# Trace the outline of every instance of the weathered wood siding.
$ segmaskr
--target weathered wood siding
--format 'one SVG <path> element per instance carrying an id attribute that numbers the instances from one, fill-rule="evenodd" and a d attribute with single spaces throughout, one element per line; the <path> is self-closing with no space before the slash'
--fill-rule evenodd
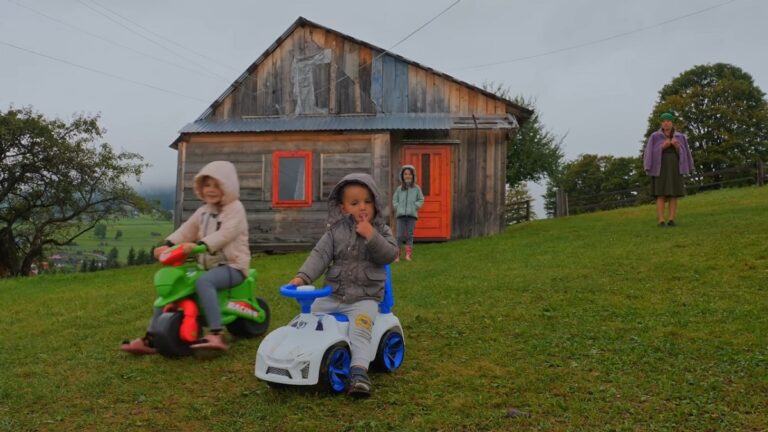
<path id="1" fill-rule="evenodd" d="M 324 232 L 327 215 L 327 197 L 332 187 L 345 175 L 352 172 L 365 172 L 373 175 L 386 197 L 390 196 L 388 179 L 390 167 L 388 134 L 299 133 L 280 133 L 276 134 L 215 134 L 191 136 L 184 146 L 179 147 L 180 154 L 179 161 L 184 164 L 180 172 L 178 189 L 184 191 L 179 198 L 181 214 L 179 220 L 185 220 L 202 204 L 195 195 L 192 186 L 193 177 L 207 163 L 214 160 L 228 160 L 235 164 L 240 181 L 241 200 L 245 206 L 249 224 L 251 245 L 253 250 L 285 250 L 311 247 Z M 312 206 L 294 209 L 272 208 L 272 152 L 277 150 L 307 150 L 313 152 L 312 183 Z"/>
<path id="2" fill-rule="evenodd" d="M 297 28 L 249 74 L 245 80 L 217 106 L 212 115 L 214 119 L 240 118 L 246 116 L 276 116 L 294 114 L 373 114 L 378 112 L 391 113 L 450 113 L 457 116 L 470 115 L 504 114 L 508 108 L 505 103 L 427 69 L 403 61 L 395 57 L 359 44 L 336 33 L 312 26 L 304 25 Z"/>
<path id="3" fill-rule="evenodd" d="M 503 214 L 504 210 L 507 131 L 498 130 L 466 129 L 450 131 L 447 135 L 433 132 L 408 132 L 404 134 L 392 134 L 393 167 L 389 185 L 391 190 L 397 187 L 399 171 L 401 167 L 400 157 L 403 147 L 409 144 L 427 145 L 432 144 L 449 144 L 452 148 L 452 198 L 451 239 L 469 238 L 500 233 L 505 228 Z"/>
<path id="4" fill-rule="evenodd" d="M 469 238 L 499 233 L 504 227 L 504 211 L 507 131 L 474 129 L 476 130 L 452 130 L 449 137 L 459 141 L 454 150 L 453 185 L 453 206 L 452 229 L 453 238 Z"/>

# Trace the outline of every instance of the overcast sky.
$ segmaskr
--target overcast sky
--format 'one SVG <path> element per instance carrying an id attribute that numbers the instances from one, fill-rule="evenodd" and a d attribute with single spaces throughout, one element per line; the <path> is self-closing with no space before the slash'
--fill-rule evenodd
<path id="1" fill-rule="evenodd" d="M 168 147 L 181 127 L 194 120 L 262 53 L 300 16 L 385 49 L 391 47 L 453 4 L 457 0 L 315 1 L 103 0 L 0 0 L 0 108 L 29 106 L 49 116 L 70 119 L 75 112 L 100 113 L 108 142 L 117 148 L 140 153 L 153 165 L 142 178 L 145 185 L 173 185 L 175 178 L 176 152 Z M 761 89 L 768 90 L 768 0 L 543 0 L 539 1 L 495 0 L 463 0 L 391 50 L 395 53 L 478 86 L 485 82 L 502 83 L 514 93 L 534 98 L 544 125 L 556 135 L 567 135 L 563 146 L 569 160 L 583 153 L 637 156 L 648 118 L 662 86 L 694 65 L 723 62 L 738 66 L 750 74 Z"/>

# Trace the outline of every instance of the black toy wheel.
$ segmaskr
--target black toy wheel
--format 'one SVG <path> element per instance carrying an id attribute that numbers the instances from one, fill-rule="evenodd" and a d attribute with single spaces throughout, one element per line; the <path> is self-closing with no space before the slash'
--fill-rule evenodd
<path id="1" fill-rule="evenodd" d="M 153 342 L 155 347 L 160 354 L 167 357 L 179 357 L 190 356 L 194 354 L 193 349 L 185 342 L 180 339 L 179 335 L 179 331 L 184 315 L 180 312 L 165 312 L 158 317 L 153 334 Z M 198 335 L 202 331 L 198 325 Z"/>
<path id="2" fill-rule="evenodd" d="M 405 355 L 405 345 L 403 336 L 400 329 L 393 327 L 383 335 L 379 344 L 376 355 L 372 363 L 372 367 L 379 371 L 392 372 L 401 366 Z"/>
<path id="3" fill-rule="evenodd" d="M 257 337 L 264 334 L 268 329 L 271 315 L 267 302 L 261 298 L 256 298 L 259 307 L 263 309 L 266 316 L 263 322 L 259 323 L 245 318 L 238 318 L 234 321 L 226 326 L 229 333 L 236 337 L 247 338 Z"/>
<path id="4" fill-rule="evenodd" d="M 347 344 L 343 342 L 339 342 L 328 348 L 324 354 L 320 367 L 319 376 L 317 387 L 318 390 L 335 394 L 342 393 L 347 389 L 351 358 L 349 348 Z"/>

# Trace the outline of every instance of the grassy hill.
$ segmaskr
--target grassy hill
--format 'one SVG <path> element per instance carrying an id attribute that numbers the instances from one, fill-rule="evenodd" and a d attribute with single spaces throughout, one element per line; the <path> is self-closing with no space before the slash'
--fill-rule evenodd
<path id="1" fill-rule="evenodd" d="M 149 216 L 142 216 L 106 222 L 107 228 L 106 236 L 103 240 L 95 236 L 93 229 L 75 240 L 76 245 L 59 248 L 58 254 L 66 256 L 76 263 L 83 256 L 76 253 L 97 253 L 101 255 L 107 255 L 113 247 L 118 249 L 118 261 L 122 264 L 126 264 L 129 251 L 132 247 L 137 252 L 142 249 L 149 252 L 151 248 L 163 242 L 164 238 L 173 230 L 173 222 L 154 219 Z M 116 240 L 117 231 L 122 231 L 122 236 Z M 79 268 L 74 263 L 75 271 Z"/>
<path id="2" fill-rule="evenodd" d="M 13 280 L 0 280 L 0 325 L 0 430 L 140 430 L 399 431 L 442 430 L 446 431 L 673 430 L 767 430 L 768 426 L 768 251 L 766 240 L 768 187 L 702 193 L 682 200 L 677 228 L 656 228 L 654 207 L 647 206 L 518 225 L 498 236 L 439 244 L 416 245 L 414 262 L 394 264 L 395 311 L 405 326 L 407 352 L 404 366 L 392 375 L 373 375 L 374 397 L 360 401 L 305 392 L 272 390 L 253 376 L 253 364 L 260 339 L 235 341 L 226 355 L 210 360 L 126 356 L 117 350 L 120 339 L 142 335 L 150 314 L 154 266 Z M 273 310 L 273 328 L 285 324 L 299 309 L 293 301 L 279 297 L 276 289 L 293 275 L 306 254 L 255 258 L 260 295 L 268 300 Z"/>

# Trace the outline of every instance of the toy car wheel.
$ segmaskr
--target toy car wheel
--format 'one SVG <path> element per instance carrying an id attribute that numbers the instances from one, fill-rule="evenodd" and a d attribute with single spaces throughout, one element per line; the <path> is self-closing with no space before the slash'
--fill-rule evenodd
<path id="1" fill-rule="evenodd" d="M 230 334 L 237 337 L 246 338 L 250 338 L 262 335 L 268 330 L 271 315 L 269 307 L 266 301 L 261 298 L 255 298 L 260 308 L 264 310 L 266 317 L 264 321 L 260 323 L 244 318 L 238 318 L 234 321 L 226 326 Z"/>
<path id="2" fill-rule="evenodd" d="M 194 354 L 193 349 L 186 343 L 180 339 L 179 334 L 180 327 L 183 319 L 183 314 L 180 312 L 167 312 L 160 315 L 155 324 L 153 334 L 153 340 L 155 347 L 160 354 L 169 357 L 177 357 L 190 356 Z M 198 327 L 198 335 L 202 329 Z"/>
<path id="3" fill-rule="evenodd" d="M 344 392 L 347 388 L 351 357 L 349 348 L 347 344 L 343 342 L 339 342 L 327 349 L 324 355 L 320 366 L 319 379 L 317 386 L 318 390 L 325 391 L 335 394 Z"/>
<path id="4" fill-rule="evenodd" d="M 392 328 L 386 332 L 382 337 L 378 348 L 377 353 L 372 365 L 375 369 L 387 372 L 391 372 L 400 367 L 404 359 L 405 349 L 404 339 L 401 332 L 398 328 Z"/>

